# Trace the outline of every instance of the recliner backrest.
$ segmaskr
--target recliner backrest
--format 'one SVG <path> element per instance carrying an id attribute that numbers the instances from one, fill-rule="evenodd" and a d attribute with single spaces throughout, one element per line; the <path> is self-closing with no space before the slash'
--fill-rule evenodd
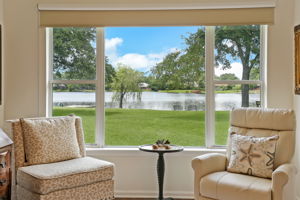
<path id="1" fill-rule="evenodd" d="M 288 109 L 272 109 L 250 108 L 239 108 L 231 111 L 230 125 L 229 136 L 231 132 L 236 132 L 237 134 L 253 136 L 258 137 L 265 137 L 269 136 L 278 135 L 279 139 L 277 142 L 276 149 L 274 165 L 274 169 L 281 165 L 290 161 L 294 153 L 295 145 L 295 130 L 296 126 L 295 115 L 293 111 Z M 228 137 L 227 157 L 230 158 L 231 146 L 230 137 Z"/>

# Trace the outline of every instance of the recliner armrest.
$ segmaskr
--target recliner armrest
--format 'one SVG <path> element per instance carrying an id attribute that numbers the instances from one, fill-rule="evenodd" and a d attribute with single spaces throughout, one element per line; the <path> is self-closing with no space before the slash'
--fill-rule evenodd
<path id="1" fill-rule="evenodd" d="M 227 159 L 226 155 L 219 153 L 208 153 L 210 154 L 205 154 L 194 158 L 192 161 L 192 166 L 195 172 L 195 175 L 199 178 L 200 178 L 208 174 L 219 171 L 224 171 L 226 168 L 226 163 Z"/>
<path id="2" fill-rule="evenodd" d="M 294 165 L 289 163 L 285 163 L 287 164 L 280 165 L 272 174 L 272 191 L 274 200 L 282 200 L 283 196 L 283 190 L 284 186 L 288 183 L 289 179 L 291 179 L 297 171 Z"/>

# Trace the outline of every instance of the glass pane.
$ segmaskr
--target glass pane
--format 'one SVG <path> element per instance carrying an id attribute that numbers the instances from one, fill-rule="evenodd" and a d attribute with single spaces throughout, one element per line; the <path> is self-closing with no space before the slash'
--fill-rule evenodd
<path id="1" fill-rule="evenodd" d="M 53 80 L 91 80 L 95 79 L 96 71 L 96 28 L 78 28 L 69 27 L 65 28 L 53 28 Z"/>
<path id="2" fill-rule="evenodd" d="M 260 25 L 245 25 L 243 26 L 217 26 L 215 30 L 215 59 L 216 63 L 215 70 L 215 80 L 260 80 Z"/>
<path id="3" fill-rule="evenodd" d="M 85 142 L 89 144 L 94 144 L 95 142 L 95 85 L 91 84 L 53 84 L 53 116 L 65 116 L 70 114 L 74 114 L 81 117 L 83 123 Z"/>
<path id="4" fill-rule="evenodd" d="M 226 145 L 229 125 L 229 116 L 230 112 L 233 108 L 244 107 L 260 107 L 261 103 L 260 89 L 260 85 L 252 85 L 245 84 L 241 85 L 237 85 L 217 84 L 215 87 L 215 141 L 216 145 Z"/>
<path id="5" fill-rule="evenodd" d="M 173 144 L 189 146 L 204 146 L 205 112 L 205 75 L 204 62 L 205 32 L 204 27 L 125 27 L 120 28 L 105 28 L 105 35 L 106 72 L 105 97 L 105 145 L 127 146 L 134 145 L 151 144 L 160 139 L 168 139 Z"/>

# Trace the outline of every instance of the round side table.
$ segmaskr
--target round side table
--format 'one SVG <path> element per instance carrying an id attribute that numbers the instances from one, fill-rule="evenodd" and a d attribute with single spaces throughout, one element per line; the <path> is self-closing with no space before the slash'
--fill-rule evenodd
<path id="1" fill-rule="evenodd" d="M 164 155 L 164 153 L 173 153 L 183 151 L 184 148 L 182 146 L 170 145 L 171 148 L 169 149 L 154 149 L 152 148 L 152 144 L 149 144 L 145 145 L 139 146 L 139 150 L 147 152 L 158 153 L 157 168 L 157 172 L 159 189 L 159 193 L 158 200 L 164 200 L 163 193 L 164 174 L 165 170 Z M 169 199 L 173 199 L 171 198 L 166 198 Z"/>

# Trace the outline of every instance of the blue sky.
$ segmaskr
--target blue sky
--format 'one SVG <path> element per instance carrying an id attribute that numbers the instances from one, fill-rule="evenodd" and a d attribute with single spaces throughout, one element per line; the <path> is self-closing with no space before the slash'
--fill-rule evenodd
<path id="1" fill-rule="evenodd" d="M 171 52 L 185 48 L 183 36 L 188 37 L 189 33 L 195 33 L 199 27 L 195 26 L 191 26 L 189 27 L 111 27 L 105 28 L 105 39 L 106 55 L 113 66 L 116 67 L 118 63 L 122 63 L 132 67 L 140 71 L 146 72 L 150 70 L 155 64 L 162 61 L 165 55 Z"/>
<path id="2" fill-rule="evenodd" d="M 137 53 L 144 54 L 155 53 L 167 50 L 175 47 L 180 48 L 184 48 L 184 41 L 181 36 L 188 36 L 188 33 L 195 33 L 199 27 L 195 26 L 190 27 L 113 27 L 105 28 L 105 38 L 109 39 L 118 37 L 123 39 L 123 44 L 117 49 L 121 55 L 128 53 Z"/>
<path id="3" fill-rule="evenodd" d="M 156 63 L 161 62 L 168 53 L 185 48 L 183 36 L 188 37 L 189 33 L 194 33 L 198 30 L 199 26 L 187 26 L 183 27 L 109 27 L 105 28 L 105 53 L 112 65 L 116 67 L 118 63 L 122 63 L 142 72 L 148 72 Z M 228 70 L 222 70 L 219 68 L 215 68 L 215 74 L 219 76 L 224 73 L 234 73 L 237 77 L 241 78 L 242 75 L 241 64 L 237 62 L 232 62 L 232 68 Z"/>

